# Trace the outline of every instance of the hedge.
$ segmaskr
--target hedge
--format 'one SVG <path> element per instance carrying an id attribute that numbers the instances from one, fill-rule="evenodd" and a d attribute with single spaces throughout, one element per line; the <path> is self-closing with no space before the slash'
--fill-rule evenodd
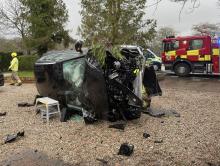
<path id="1" fill-rule="evenodd" d="M 19 70 L 22 71 L 33 71 L 34 69 L 34 64 L 39 57 L 36 55 L 23 55 L 25 56 L 20 56 L 18 57 L 19 63 Z"/>
<path id="2" fill-rule="evenodd" d="M 34 64 L 39 57 L 36 55 L 21 55 L 23 56 L 18 56 L 19 64 L 19 70 L 22 71 L 32 71 L 34 68 Z M 0 53 L 0 70 L 5 72 L 6 70 L 7 72 L 9 65 L 10 67 L 10 62 L 12 59 L 10 55 L 10 53 Z"/>
<path id="3" fill-rule="evenodd" d="M 0 71 L 7 71 L 8 68 L 10 64 L 11 58 L 10 53 L 0 53 Z"/>

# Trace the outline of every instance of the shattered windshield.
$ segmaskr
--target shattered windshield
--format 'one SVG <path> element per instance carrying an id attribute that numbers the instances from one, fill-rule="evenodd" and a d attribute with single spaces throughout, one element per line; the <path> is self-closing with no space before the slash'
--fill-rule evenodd
<path id="1" fill-rule="evenodd" d="M 85 68 L 85 60 L 83 58 L 79 58 L 81 59 L 68 61 L 63 64 L 63 69 L 64 79 L 69 82 L 72 86 L 77 88 L 81 87 L 83 80 Z"/>
<path id="2" fill-rule="evenodd" d="M 164 50 L 165 52 L 170 51 L 174 51 L 178 49 L 179 49 L 179 41 L 171 41 L 169 42 L 164 42 Z"/>
<path id="3" fill-rule="evenodd" d="M 67 103 L 71 105 L 80 106 L 81 104 L 81 102 L 79 100 L 78 95 L 79 97 L 82 91 L 82 86 L 84 77 L 85 67 L 85 59 L 83 58 L 79 58 L 81 59 L 76 59 L 68 61 L 63 63 L 63 73 L 65 81 L 67 81 L 68 84 L 71 85 L 71 91 L 69 92 L 73 92 L 67 95 Z"/>

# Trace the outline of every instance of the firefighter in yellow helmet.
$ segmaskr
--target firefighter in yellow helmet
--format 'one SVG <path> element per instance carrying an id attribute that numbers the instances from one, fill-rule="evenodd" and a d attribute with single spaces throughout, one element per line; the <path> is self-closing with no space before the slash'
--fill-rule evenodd
<path id="1" fill-rule="evenodd" d="M 19 63 L 17 58 L 17 54 L 18 53 L 15 52 L 11 53 L 12 59 L 12 60 L 11 62 L 8 70 L 12 71 L 12 73 L 11 77 L 12 81 L 10 85 L 15 85 L 19 86 L 23 84 L 22 83 L 18 75 L 18 71 Z"/>

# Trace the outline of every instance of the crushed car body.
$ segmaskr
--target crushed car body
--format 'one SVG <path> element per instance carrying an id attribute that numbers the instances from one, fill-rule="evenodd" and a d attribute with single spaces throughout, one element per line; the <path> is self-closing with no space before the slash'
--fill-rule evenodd
<path id="1" fill-rule="evenodd" d="M 147 67 L 145 67 L 145 60 L 143 55 L 138 52 L 125 47 L 121 49 L 122 59 L 117 59 L 110 51 L 106 50 L 105 65 L 101 66 L 93 54 L 94 53 L 90 50 L 82 52 L 77 52 L 72 50 L 62 51 L 52 51 L 47 53 L 36 62 L 34 70 L 36 81 L 36 86 L 40 95 L 43 96 L 47 96 L 58 100 L 62 109 L 62 116 L 61 121 L 66 121 L 71 115 L 76 113 L 82 115 L 86 123 L 92 123 L 99 119 L 103 119 L 112 121 L 123 120 L 127 120 L 139 118 L 141 115 L 143 103 L 142 96 L 142 87 L 148 88 L 149 95 L 161 95 L 162 93 L 155 74 L 154 70 Z M 146 73 L 150 76 L 155 76 L 153 81 L 146 76 Z M 149 81 L 144 78 L 145 76 Z"/>

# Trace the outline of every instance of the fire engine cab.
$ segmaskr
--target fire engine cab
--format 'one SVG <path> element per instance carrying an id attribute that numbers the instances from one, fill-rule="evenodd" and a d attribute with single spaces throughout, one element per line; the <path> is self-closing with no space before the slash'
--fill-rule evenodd
<path id="1" fill-rule="evenodd" d="M 177 37 L 171 36 L 163 40 L 163 48 L 164 50 L 162 54 L 162 60 L 165 67 L 165 70 L 169 70 L 174 71 L 176 75 L 181 76 L 186 76 L 190 74 L 191 73 L 197 73 L 215 75 L 220 75 L 220 53 L 219 49 L 220 45 L 220 41 L 219 38 L 213 38 L 213 39 L 209 36 L 197 36 Z"/>

